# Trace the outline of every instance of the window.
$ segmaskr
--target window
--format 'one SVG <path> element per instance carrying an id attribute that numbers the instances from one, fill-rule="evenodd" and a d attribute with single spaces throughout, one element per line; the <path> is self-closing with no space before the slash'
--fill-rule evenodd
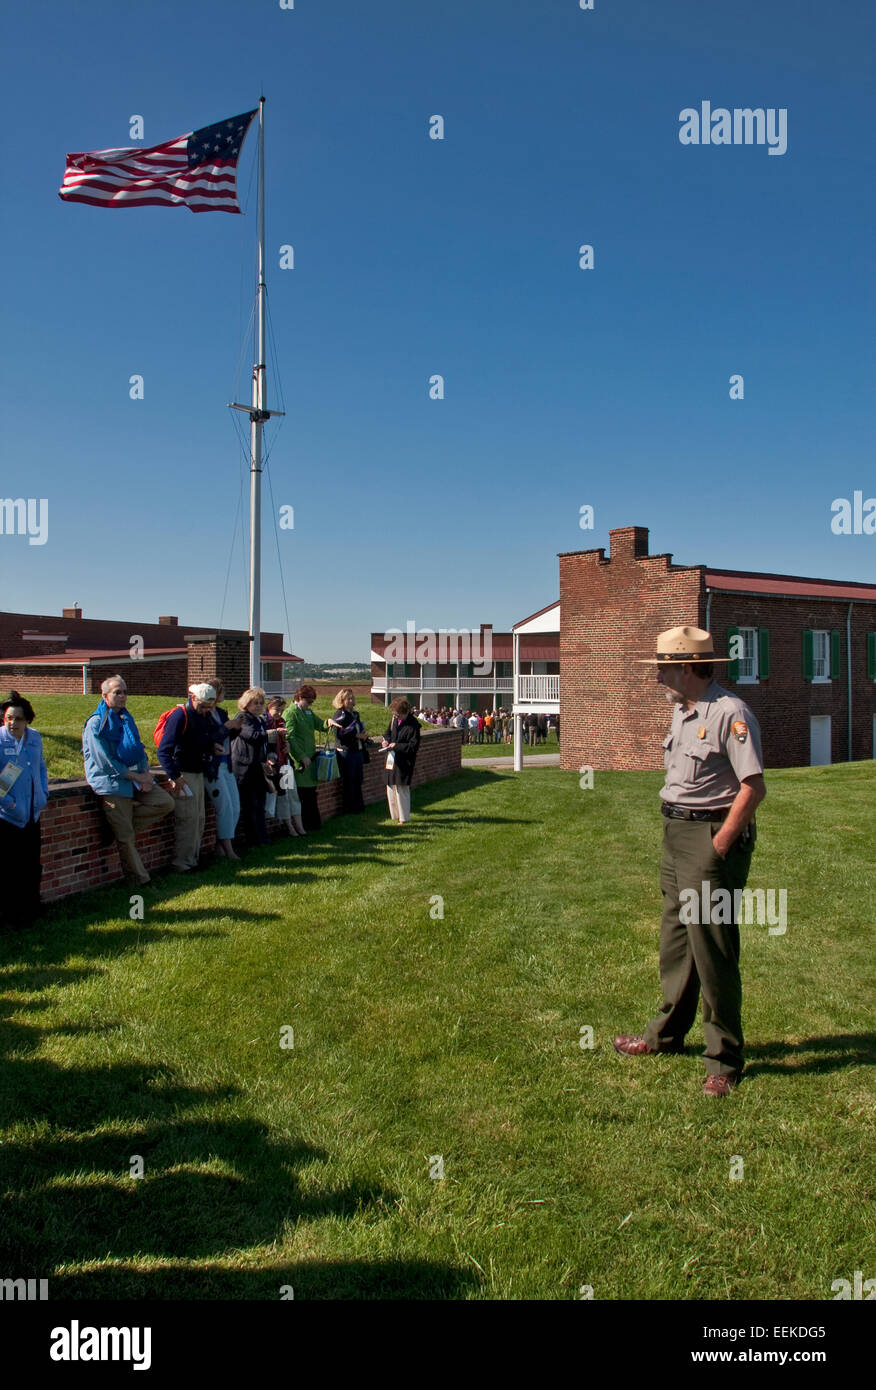
<path id="1" fill-rule="evenodd" d="M 826 630 L 812 630 L 813 646 L 812 679 L 814 683 L 830 681 L 830 633 Z"/>
<path id="2" fill-rule="evenodd" d="M 739 683 L 758 683 L 758 653 L 757 628 L 741 627 L 738 631 L 738 635 L 741 639 L 741 646 L 738 646 L 739 653 L 738 664 L 738 674 L 736 678 Z"/>
<path id="3" fill-rule="evenodd" d="M 816 630 L 804 629 L 802 635 L 803 675 L 806 680 L 815 683 L 827 683 L 840 677 L 840 670 L 842 639 L 840 631 Z"/>
<path id="4" fill-rule="evenodd" d="M 727 631 L 727 652 L 730 659 L 727 670 L 728 678 L 733 682 L 756 684 L 768 679 L 771 671 L 771 652 L 770 629 L 764 628 L 730 626 Z"/>

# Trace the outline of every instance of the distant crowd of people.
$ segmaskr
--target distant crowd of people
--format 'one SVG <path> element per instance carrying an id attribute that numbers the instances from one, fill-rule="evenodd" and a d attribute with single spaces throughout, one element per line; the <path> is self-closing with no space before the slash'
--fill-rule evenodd
<path id="1" fill-rule="evenodd" d="M 514 734 L 514 718 L 512 712 L 505 707 L 481 712 L 464 710 L 445 706 L 440 709 L 428 708 L 414 711 L 419 721 L 442 727 L 450 727 L 462 730 L 462 744 L 513 744 Z M 552 715 L 531 713 L 522 717 L 524 737 L 530 747 L 546 743 L 550 730 L 554 731 L 559 743 L 559 715 Z"/>
<path id="2" fill-rule="evenodd" d="M 319 830 L 318 784 L 333 777 L 332 758 L 340 777 L 343 813 L 363 812 L 364 766 L 372 748 L 385 756 L 385 785 L 391 821 L 402 825 L 410 819 L 410 788 L 422 731 L 406 698 L 392 700 L 390 722 L 379 745 L 368 737 L 350 688 L 341 688 L 333 700 L 334 717 L 323 719 L 310 708 L 318 696 L 313 685 L 300 685 L 290 705 L 255 686 L 243 692 L 232 716 L 222 707 L 223 683 L 217 678 L 189 686 L 187 700 L 161 715 L 153 733 L 157 759 L 166 779 L 159 783 L 127 701 L 127 685 L 120 675 L 102 682 L 100 702 L 83 727 L 82 747 L 86 781 L 102 803 L 108 844 L 115 840 L 125 875 L 139 886 L 152 882 L 136 844 L 137 835 L 168 815 L 174 814 L 174 870 L 188 873 L 199 867 L 208 801 L 215 809 L 217 854 L 230 860 L 240 860 L 235 846 L 268 844 L 266 818 L 275 817 L 292 837 Z M 27 698 L 12 690 L 0 706 L 0 845 L 4 865 L 15 865 L 0 897 L 0 920 L 5 927 L 27 925 L 40 909 L 41 853 L 40 814 L 48 802 L 48 775 L 40 736 L 32 727 L 36 713 Z M 326 733 L 334 747 L 317 750 L 316 732 Z M 327 760 L 320 772 L 318 758 Z"/>

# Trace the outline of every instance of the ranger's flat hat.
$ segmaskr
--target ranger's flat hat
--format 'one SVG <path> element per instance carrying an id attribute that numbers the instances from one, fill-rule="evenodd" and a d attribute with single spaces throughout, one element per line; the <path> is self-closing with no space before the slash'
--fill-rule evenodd
<path id="1" fill-rule="evenodd" d="M 637 664 L 667 664 L 675 662 L 683 663 L 728 662 L 732 659 L 728 657 L 717 657 L 713 650 L 713 640 L 710 633 L 697 627 L 677 626 L 662 632 L 657 637 L 655 658 L 637 659 Z"/>

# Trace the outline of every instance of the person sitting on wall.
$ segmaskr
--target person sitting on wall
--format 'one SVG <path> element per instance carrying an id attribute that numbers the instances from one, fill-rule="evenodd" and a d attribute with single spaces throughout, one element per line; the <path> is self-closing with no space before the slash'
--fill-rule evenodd
<path id="1" fill-rule="evenodd" d="M 48 799 L 48 779 L 40 735 L 30 727 L 36 717 L 30 702 L 13 690 L 0 706 L 0 860 L 7 867 L 0 896 L 0 919 L 4 928 L 16 928 L 29 924 L 40 912 L 41 846 L 40 814 Z"/>
<path id="2" fill-rule="evenodd" d="M 168 778 L 168 789 L 172 794 L 175 819 L 175 849 L 172 867 L 182 873 L 198 868 L 201 844 L 206 822 L 204 781 L 215 754 L 216 723 L 212 716 L 216 698 L 215 688 L 206 682 L 189 686 L 189 700 L 172 711 L 166 720 L 158 749 L 158 758 Z"/>
<path id="3" fill-rule="evenodd" d="M 131 713 L 127 709 L 127 687 L 123 678 L 117 674 L 101 684 L 101 699 L 92 715 L 85 722 L 82 739 L 85 776 L 90 787 L 100 800 L 107 823 L 116 841 L 123 872 L 141 886 L 149 885 L 151 878 L 135 845 L 136 834 L 154 824 L 172 811 L 174 804 L 172 797 L 155 783 L 149 768 L 148 756 Z"/>

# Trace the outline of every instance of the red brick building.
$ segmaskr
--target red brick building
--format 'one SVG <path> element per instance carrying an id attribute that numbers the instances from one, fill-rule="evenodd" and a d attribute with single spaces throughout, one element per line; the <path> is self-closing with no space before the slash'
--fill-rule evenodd
<path id="1" fill-rule="evenodd" d="M 132 694 L 182 695 L 194 683 L 216 674 L 224 680 L 226 697 L 233 700 L 249 686 L 249 637 L 246 632 L 180 624 L 176 616 L 160 617 L 157 623 L 86 619 L 78 607 L 64 609 L 61 617 L 0 612 L 0 689 L 16 688 L 25 694 L 97 693 L 107 676 L 122 674 Z M 283 650 L 282 633 L 261 633 L 263 683 L 280 686 L 283 663 L 302 659 Z"/>
<path id="2" fill-rule="evenodd" d="M 741 659 L 716 670 L 718 682 L 747 702 L 761 724 L 766 765 L 777 767 L 873 758 L 876 746 L 876 585 L 717 569 L 704 564 L 676 565 L 669 554 L 648 555 L 648 528 L 632 526 L 610 531 L 610 556 L 602 549 L 560 554 L 560 697 L 562 765 L 567 768 L 663 768 L 662 742 L 671 714 L 664 696 L 656 687 L 653 667 L 635 665 L 636 658 L 654 655 L 657 632 L 678 625 L 695 625 L 712 631 L 718 655 L 729 655 L 733 637 Z"/>

